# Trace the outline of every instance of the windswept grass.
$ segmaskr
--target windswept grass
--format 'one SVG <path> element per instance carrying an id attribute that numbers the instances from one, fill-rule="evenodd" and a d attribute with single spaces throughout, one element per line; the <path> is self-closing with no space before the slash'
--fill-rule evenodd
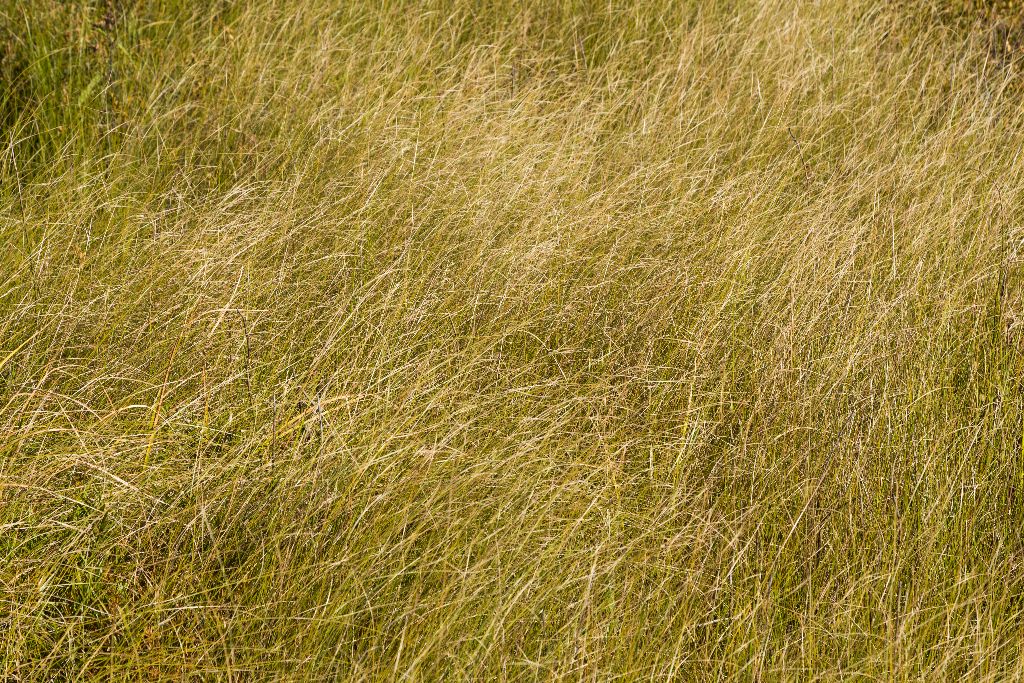
<path id="1" fill-rule="evenodd" d="M 1024 120 L 1020 72 L 1013 51 L 996 52 L 981 20 L 947 22 L 909 2 L 527 0 L 156 2 L 0 1 L 0 670 L 3 680 L 157 679 L 434 680 L 1010 680 L 1024 677 L 1024 445 L 1021 375 L 1024 320 Z"/>

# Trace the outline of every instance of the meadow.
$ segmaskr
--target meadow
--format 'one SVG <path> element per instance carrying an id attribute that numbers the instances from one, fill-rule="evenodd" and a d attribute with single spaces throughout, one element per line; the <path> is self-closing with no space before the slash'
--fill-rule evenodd
<path id="1" fill-rule="evenodd" d="M 1019 5 L 859 0 L 209 0 L 0 0 L 0 680 L 357 680 L 1006 681 L 1024 679 L 1024 96 Z"/>

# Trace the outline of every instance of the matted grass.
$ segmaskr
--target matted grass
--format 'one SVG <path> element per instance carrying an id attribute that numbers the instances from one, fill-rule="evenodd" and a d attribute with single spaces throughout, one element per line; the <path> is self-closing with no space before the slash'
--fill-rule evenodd
<path id="1" fill-rule="evenodd" d="M 423 1 L 76 2 L 0 0 L 3 152 L 0 165 L 0 678 L 7 680 L 109 679 L 482 680 L 1009 680 L 1024 677 L 1024 437 L 1021 420 L 1024 119 L 1018 66 L 976 25 L 935 22 L 926 11 L 865 1 Z"/>

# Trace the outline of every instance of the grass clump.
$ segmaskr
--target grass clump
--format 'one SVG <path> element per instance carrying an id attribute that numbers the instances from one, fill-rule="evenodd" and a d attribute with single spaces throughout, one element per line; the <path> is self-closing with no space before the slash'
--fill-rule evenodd
<path id="1" fill-rule="evenodd" d="M 424 2 L 68 3 L 3 1 L 3 176 L 0 183 L 0 673 L 6 679 L 351 679 L 1010 680 L 1024 676 L 1024 436 L 1022 432 L 1022 118 L 1015 61 L 995 59 L 984 40 L 912 12 L 867 2 Z"/>

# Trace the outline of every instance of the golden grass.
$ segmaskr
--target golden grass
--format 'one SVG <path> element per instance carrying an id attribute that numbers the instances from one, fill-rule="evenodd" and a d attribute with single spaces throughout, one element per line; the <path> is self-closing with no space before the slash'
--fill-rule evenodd
<path id="1" fill-rule="evenodd" d="M 1011 680 L 1024 676 L 1024 445 L 1021 376 L 1023 123 L 1017 62 L 993 55 L 984 30 L 935 23 L 926 12 L 869 2 L 496 0 L 83 3 L 0 0 L 4 47 L 0 228 L 0 676 L 6 680 L 125 679 Z"/>

